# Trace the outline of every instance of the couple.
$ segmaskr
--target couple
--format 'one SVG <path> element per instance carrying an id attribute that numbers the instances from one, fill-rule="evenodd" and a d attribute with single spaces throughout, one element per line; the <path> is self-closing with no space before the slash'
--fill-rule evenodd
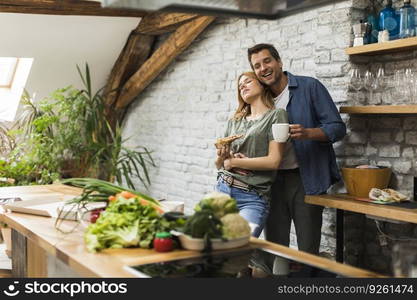
<path id="1" fill-rule="evenodd" d="M 322 207 L 304 203 L 304 195 L 324 194 L 331 185 L 340 179 L 332 144 L 345 136 L 346 128 L 328 91 L 319 81 L 311 77 L 295 76 L 288 72 L 283 72 L 281 59 L 275 47 L 269 44 L 258 44 L 248 50 L 248 59 L 253 71 L 242 74 L 238 80 L 238 108 L 233 118 L 228 122 L 225 135 L 245 134 L 242 138 L 236 140 L 228 147 L 217 150 L 216 166 L 219 170 L 218 177 L 217 190 L 229 194 L 237 200 L 240 213 L 246 220 L 253 224 L 252 235 L 258 237 L 264 228 L 266 240 L 288 246 L 292 220 L 294 222 L 299 250 L 315 254 L 319 254 L 322 219 Z M 272 138 L 272 123 L 290 123 L 290 134 L 291 140 L 286 143 L 277 143 Z M 265 262 L 263 269 L 267 272 L 271 272 L 271 262 Z"/>

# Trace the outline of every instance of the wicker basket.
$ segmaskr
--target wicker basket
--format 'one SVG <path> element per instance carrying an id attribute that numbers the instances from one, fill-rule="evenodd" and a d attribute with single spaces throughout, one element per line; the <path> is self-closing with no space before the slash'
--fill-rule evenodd
<path id="1" fill-rule="evenodd" d="M 364 198 L 369 198 L 369 191 L 373 188 L 377 188 L 382 189 L 387 188 L 390 180 L 391 173 L 391 169 L 386 167 L 375 169 L 365 169 L 350 167 L 342 167 L 342 173 L 344 181 L 348 194 L 355 197 Z"/>

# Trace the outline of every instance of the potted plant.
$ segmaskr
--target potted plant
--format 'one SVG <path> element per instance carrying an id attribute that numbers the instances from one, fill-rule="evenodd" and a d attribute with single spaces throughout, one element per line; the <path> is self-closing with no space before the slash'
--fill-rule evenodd
<path id="1" fill-rule="evenodd" d="M 106 118 L 104 98 L 102 96 L 102 89 L 93 93 L 89 68 L 87 64 L 83 73 L 77 65 L 77 69 L 84 86 L 82 90 L 70 86 L 56 90 L 47 98 L 35 103 L 28 93 L 24 93 L 22 100 L 24 110 L 14 132 L 19 143 L 9 154 L 6 161 L 8 173 L 15 178 L 22 174 L 12 174 L 20 169 L 28 179 L 24 182 L 30 181 L 40 184 L 48 184 L 60 178 L 77 177 L 93 177 L 109 181 L 116 181 L 120 184 L 125 183 L 131 188 L 135 189 L 134 177 L 147 186 L 151 183 L 148 173 L 148 166 L 155 166 L 150 153 L 145 147 L 130 149 L 125 146 L 126 140 L 122 138 L 122 132 L 118 123 L 113 129 Z M 19 178 L 20 182 L 25 181 Z"/>

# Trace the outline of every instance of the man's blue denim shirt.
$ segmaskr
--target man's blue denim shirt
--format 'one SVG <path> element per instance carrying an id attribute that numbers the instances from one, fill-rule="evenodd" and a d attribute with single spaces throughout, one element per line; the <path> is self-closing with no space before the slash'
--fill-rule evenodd
<path id="1" fill-rule="evenodd" d="M 329 142 L 324 142 L 309 140 L 292 140 L 297 158 L 303 183 L 305 189 L 305 193 L 309 195 L 324 194 L 331 185 L 340 180 L 340 176 L 337 165 L 332 143 L 341 140 L 346 134 L 346 127 L 340 116 L 339 112 L 326 88 L 316 79 L 310 77 L 300 76 L 295 76 L 288 72 L 283 72 L 288 76 L 289 98 L 289 102 L 287 106 L 287 111 L 290 124 L 301 124 L 306 128 L 321 128 L 328 138 Z"/>

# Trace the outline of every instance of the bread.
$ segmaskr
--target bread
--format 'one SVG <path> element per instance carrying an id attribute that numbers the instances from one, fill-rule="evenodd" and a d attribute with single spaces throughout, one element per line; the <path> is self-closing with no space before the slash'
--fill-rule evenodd
<path id="1" fill-rule="evenodd" d="M 389 194 L 389 195 L 394 201 L 399 202 L 406 200 L 408 200 L 408 197 L 405 195 L 395 190 L 387 188 L 388 189 L 383 189 L 383 191 Z"/>
<path id="2" fill-rule="evenodd" d="M 239 135 L 233 135 L 228 137 L 220 138 L 217 139 L 215 145 L 216 148 L 219 149 L 223 146 L 229 145 L 234 141 L 244 136 L 243 134 Z"/>
<path id="3" fill-rule="evenodd" d="M 405 195 L 392 189 L 382 189 L 372 188 L 369 193 L 369 197 L 370 199 L 384 202 L 399 202 L 408 200 L 408 197 Z"/>

